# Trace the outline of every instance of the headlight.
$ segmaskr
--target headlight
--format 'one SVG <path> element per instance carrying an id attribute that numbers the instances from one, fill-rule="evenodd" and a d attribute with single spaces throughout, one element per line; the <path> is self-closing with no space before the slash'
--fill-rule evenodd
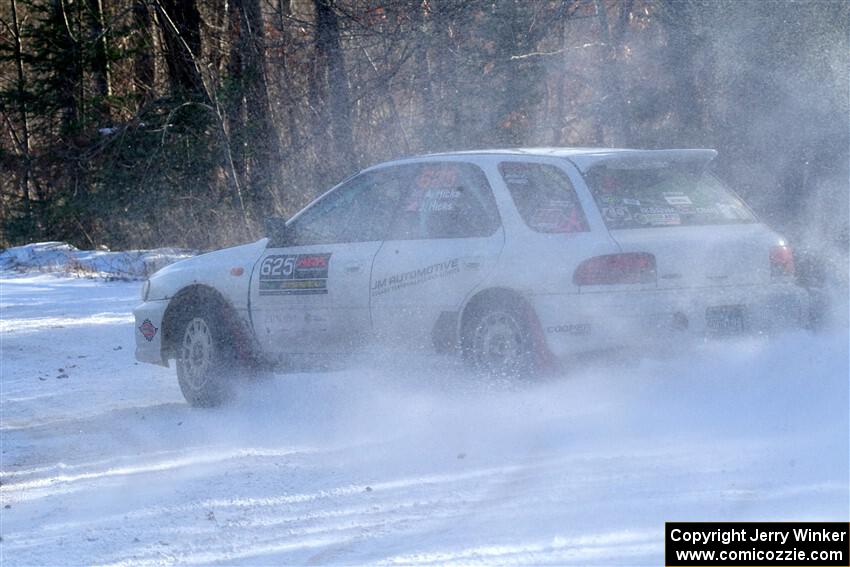
<path id="1" fill-rule="evenodd" d="M 143 302 L 147 300 L 150 288 L 150 280 L 145 280 L 141 288 L 141 298 Z"/>

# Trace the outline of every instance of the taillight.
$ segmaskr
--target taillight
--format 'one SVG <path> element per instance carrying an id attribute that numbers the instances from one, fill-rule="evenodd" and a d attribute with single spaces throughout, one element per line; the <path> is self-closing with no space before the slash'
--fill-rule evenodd
<path id="1" fill-rule="evenodd" d="M 771 277 L 793 276 L 795 273 L 795 267 L 792 249 L 786 245 L 771 247 L 770 253 Z"/>
<path id="2" fill-rule="evenodd" d="M 647 253 L 622 253 L 593 257 L 581 263 L 577 268 L 573 276 L 573 282 L 578 286 L 591 285 L 605 285 L 651 283 L 656 282 L 656 263 L 654 255 Z"/>

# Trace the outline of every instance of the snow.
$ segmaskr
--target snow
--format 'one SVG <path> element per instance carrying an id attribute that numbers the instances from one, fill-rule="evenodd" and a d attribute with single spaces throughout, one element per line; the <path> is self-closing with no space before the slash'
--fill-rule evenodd
<path id="1" fill-rule="evenodd" d="M 144 279 L 168 264 L 190 257 L 197 252 L 182 249 L 168 248 L 114 252 L 107 250 L 82 251 L 69 244 L 61 242 L 41 242 L 0 250 L 0 271 L 37 272 L 115 279 L 133 280 Z"/>
<path id="2" fill-rule="evenodd" d="M 233 405 L 217 410 L 191 409 L 182 400 L 172 369 L 134 363 L 131 308 L 138 302 L 139 284 L 8 272 L 0 278 L 2 457 L 0 461 L 0 564 L 11 565 L 328 564 L 662 564 L 664 520 L 846 520 L 850 512 L 847 329 L 811 334 L 800 330 L 767 340 L 720 341 L 693 346 L 670 345 L 665 355 L 578 364 L 567 374 L 531 382 L 492 382 L 471 377 L 450 358 L 426 355 L 358 362 L 346 370 L 284 374 L 246 385 Z"/>

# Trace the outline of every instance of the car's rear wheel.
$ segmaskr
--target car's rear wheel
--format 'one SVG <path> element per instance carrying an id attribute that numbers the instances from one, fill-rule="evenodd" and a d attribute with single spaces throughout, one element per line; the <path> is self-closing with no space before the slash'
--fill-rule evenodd
<path id="1" fill-rule="evenodd" d="M 176 363 L 178 380 L 182 393 L 189 404 L 198 407 L 212 407 L 220 405 L 228 399 L 231 392 L 232 372 L 235 358 L 231 348 L 221 335 L 223 326 L 218 316 L 211 312 L 201 312 L 187 316 L 181 326 L 176 347 Z"/>
<path id="2" fill-rule="evenodd" d="M 469 317 L 464 326 L 463 335 L 463 346 L 464 354 L 475 370 L 490 376 L 515 377 L 523 377 L 533 374 L 536 368 L 536 359 L 532 337 L 529 327 L 528 318 L 522 309 L 516 307 L 496 306 L 491 308 L 476 309 Z"/>

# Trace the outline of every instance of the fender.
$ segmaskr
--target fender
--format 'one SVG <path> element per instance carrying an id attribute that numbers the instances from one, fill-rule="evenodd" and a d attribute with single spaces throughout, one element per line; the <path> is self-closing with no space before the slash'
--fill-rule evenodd
<path id="1" fill-rule="evenodd" d="M 169 265 L 155 273 L 149 280 L 149 289 L 146 300 L 160 300 L 173 298 L 182 290 L 193 285 L 203 285 L 216 290 L 237 312 L 248 313 L 249 280 L 252 268 L 266 246 L 267 238 L 256 242 L 200 255 Z"/>

